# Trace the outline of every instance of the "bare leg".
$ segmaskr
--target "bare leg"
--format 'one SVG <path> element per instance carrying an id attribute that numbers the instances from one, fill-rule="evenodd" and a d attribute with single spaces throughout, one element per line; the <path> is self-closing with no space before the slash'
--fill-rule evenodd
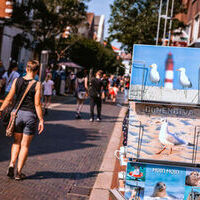
<path id="1" fill-rule="evenodd" d="M 47 103 L 46 107 L 48 108 L 50 106 L 51 102 L 51 96 L 47 97 Z"/>
<path id="2" fill-rule="evenodd" d="M 83 107 L 84 100 L 80 100 L 79 108 L 78 113 L 81 113 L 81 111 Z"/>
<path id="3" fill-rule="evenodd" d="M 164 146 L 162 150 L 155 154 L 160 154 L 168 147 Z"/>
<path id="4" fill-rule="evenodd" d="M 14 142 L 11 149 L 11 158 L 9 166 L 14 167 L 15 167 L 15 164 L 20 151 L 22 138 L 23 134 L 21 133 L 15 133 L 14 136 Z"/>
<path id="5" fill-rule="evenodd" d="M 20 174 L 23 167 L 27 158 L 28 154 L 29 147 L 31 142 L 33 138 L 33 135 L 25 135 L 24 133 L 22 139 L 21 144 L 21 148 L 19 153 L 18 162 L 17 169 L 18 167 L 18 173 Z"/>
<path id="6" fill-rule="evenodd" d="M 80 107 L 79 109 L 80 106 L 80 101 L 77 97 L 77 110 L 76 108 L 77 112 L 78 114 L 79 112 Z"/>

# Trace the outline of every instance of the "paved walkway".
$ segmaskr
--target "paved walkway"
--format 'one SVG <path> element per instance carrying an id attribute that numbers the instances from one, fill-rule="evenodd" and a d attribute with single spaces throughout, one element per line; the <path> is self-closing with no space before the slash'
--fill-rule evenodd
<path id="1" fill-rule="evenodd" d="M 103 120 L 101 123 L 97 122 L 89 123 L 89 105 L 84 106 L 82 120 L 74 120 L 75 101 L 68 97 L 68 103 L 63 104 L 65 100 L 62 100 L 62 104 L 56 104 L 49 113 L 46 118 L 45 131 L 41 136 L 36 136 L 32 142 L 28 160 L 24 168 L 24 172 L 28 177 L 28 179 L 20 182 L 8 179 L 5 175 L 9 161 L 11 140 L 0 134 L 0 199 L 5 200 L 45 200 L 50 199 L 55 200 L 61 200 L 65 199 L 70 200 L 84 200 L 89 199 L 89 194 L 94 184 L 96 178 L 99 173 L 99 169 L 116 120 L 120 110 L 120 106 L 113 105 L 108 103 L 103 105 Z"/>

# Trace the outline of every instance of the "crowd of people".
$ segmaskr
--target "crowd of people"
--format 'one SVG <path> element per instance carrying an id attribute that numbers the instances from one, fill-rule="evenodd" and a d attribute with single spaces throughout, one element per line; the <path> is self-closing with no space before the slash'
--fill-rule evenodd
<path id="1" fill-rule="evenodd" d="M 45 71 L 45 78 L 42 83 L 43 99 L 43 106 L 44 114 L 48 114 L 48 109 L 51 103 L 51 99 L 53 95 L 61 95 L 71 94 L 75 96 L 77 100 L 77 106 L 75 116 L 76 119 L 81 119 L 81 113 L 85 99 L 89 96 L 90 98 L 90 121 L 94 121 L 94 110 L 95 104 L 97 107 L 97 120 L 100 121 L 101 119 L 101 104 L 102 100 L 104 103 L 108 100 L 115 103 L 117 100 L 117 96 L 118 92 L 124 93 L 124 100 L 127 101 L 130 81 L 128 76 L 120 76 L 103 74 L 103 71 L 99 70 L 94 76 L 88 74 L 87 70 L 81 70 L 76 73 L 72 70 L 70 70 L 66 67 L 62 65 L 58 65 L 50 64 Z M 11 62 L 9 69 L 6 72 L 1 61 L 0 62 L 0 93 L 2 98 L 5 98 L 9 92 L 13 83 L 16 78 L 22 77 L 26 75 L 26 70 L 21 67 L 19 68 L 16 62 Z M 39 77 L 37 73 L 34 79 L 38 81 Z"/>

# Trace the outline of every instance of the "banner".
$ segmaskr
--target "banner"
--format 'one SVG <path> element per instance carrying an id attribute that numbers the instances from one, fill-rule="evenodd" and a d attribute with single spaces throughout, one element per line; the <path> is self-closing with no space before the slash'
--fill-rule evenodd
<path id="1" fill-rule="evenodd" d="M 173 103 L 192 104 L 199 104 L 200 102 L 199 92 L 200 78 L 200 71 L 199 69 L 200 65 L 199 61 L 200 55 L 200 49 L 198 48 L 172 47 L 158 46 L 138 45 L 134 45 L 133 52 L 133 60 L 131 80 L 130 88 L 129 99 L 137 101 L 144 101 L 167 102 Z"/>
<path id="2" fill-rule="evenodd" d="M 179 200 L 200 200 L 200 169 L 194 168 L 175 167 L 147 164 L 129 162 L 127 166 L 126 180 L 125 193 L 125 198 L 128 200 L 152 200 L 156 199 Z"/>
<path id="3" fill-rule="evenodd" d="M 169 106 L 154 104 L 144 104 L 131 102 L 130 104 L 129 121 L 128 135 L 127 148 L 127 158 L 135 158 L 149 160 L 173 162 L 190 163 L 200 163 L 200 145 L 199 141 L 200 135 L 200 109 L 198 108 L 175 106 Z"/>

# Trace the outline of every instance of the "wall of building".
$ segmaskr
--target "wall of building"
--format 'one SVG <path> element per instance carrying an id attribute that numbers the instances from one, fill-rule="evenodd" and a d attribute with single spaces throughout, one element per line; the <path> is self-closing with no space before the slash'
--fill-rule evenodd
<path id="1" fill-rule="evenodd" d="M 5 68 L 8 69 L 10 62 L 12 49 L 13 39 L 17 34 L 21 34 L 23 31 L 22 29 L 12 26 L 13 27 L 4 26 L 3 33 L 2 41 L 1 46 L 1 52 L 0 59 L 1 59 L 3 63 Z M 33 58 L 33 53 L 31 50 L 25 49 L 23 46 L 20 50 L 20 51 L 17 62 L 20 63 L 24 60 L 25 65 L 26 64 L 28 60 Z"/>

